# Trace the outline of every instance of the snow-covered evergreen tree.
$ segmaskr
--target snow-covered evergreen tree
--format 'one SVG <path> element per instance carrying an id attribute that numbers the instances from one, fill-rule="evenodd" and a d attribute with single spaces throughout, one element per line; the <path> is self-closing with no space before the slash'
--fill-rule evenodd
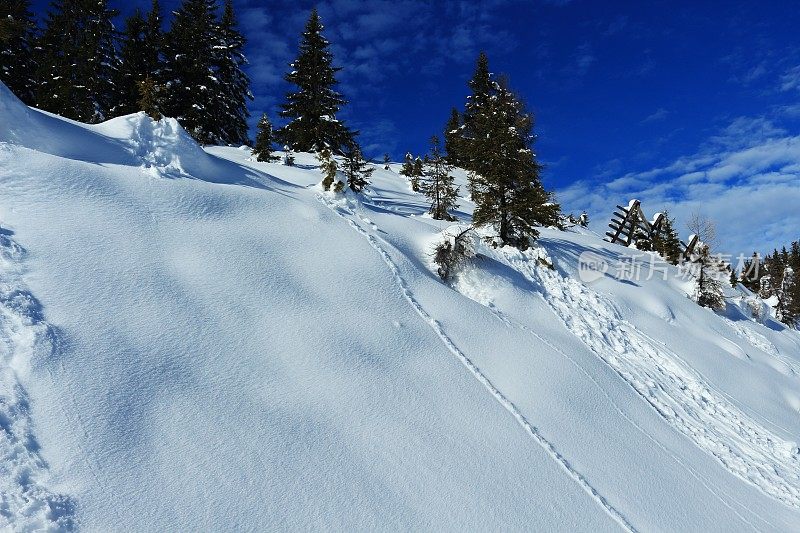
<path id="1" fill-rule="evenodd" d="M 164 50 L 165 62 L 163 79 L 167 88 L 166 93 L 165 113 L 175 118 L 198 142 L 206 144 L 220 143 L 222 139 L 216 117 L 217 102 L 223 95 L 215 70 L 216 47 L 218 43 L 217 0 L 183 0 L 179 9 L 173 12 L 173 22 L 164 39 Z"/>
<path id="2" fill-rule="evenodd" d="M 257 128 L 256 141 L 252 153 L 258 162 L 269 162 L 278 160 L 280 158 L 273 154 L 273 149 L 274 135 L 272 126 L 266 113 L 264 113 L 258 123 Z"/>
<path id="3" fill-rule="evenodd" d="M 315 8 L 311 13 L 302 36 L 298 57 L 290 66 L 292 70 L 285 76 L 286 81 L 296 86 L 296 90 L 288 92 L 280 116 L 290 121 L 278 131 L 279 139 L 297 151 L 315 151 L 328 147 L 335 153 L 341 152 L 354 135 L 337 118 L 340 109 L 346 102 L 342 95 L 335 90 L 337 84 L 336 73 L 341 69 L 333 66 L 333 56 L 329 49 L 330 44 L 322 35 L 323 26 Z"/>
<path id="4" fill-rule="evenodd" d="M 412 155 L 410 152 L 405 154 L 404 162 L 398 174 L 405 176 L 409 178 L 413 175 L 414 167 L 414 160 Z"/>
<path id="5" fill-rule="evenodd" d="M 213 60 L 219 93 L 217 98 L 212 100 L 212 116 L 217 124 L 214 130 L 219 143 L 231 145 L 241 145 L 249 143 L 247 119 L 250 117 L 246 103 L 254 98 L 250 90 L 250 80 L 243 68 L 248 63 L 244 54 L 245 38 L 237 29 L 237 23 L 232 0 L 225 0 L 223 14 L 217 32 L 217 42 L 214 46 L 214 55 Z"/>
<path id="6" fill-rule="evenodd" d="M 119 12 L 108 8 L 108 0 L 54 0 L 46 21 L 44 31 L 37 45 L 36 105 L 43 109 L 81 122 L 97 122 L 107 119 L 117 103 L 118 93 L 115 84 L 119 62 L 114 42 L 115 32 L 112 20 Z"/>
<path id="7" fill-rule="evenodd" d="M 347 184 L 353 192 L 360 192 L 369 185 L 369 179 L 374 169 L 370 167 L 363 157 L 360 147 L 354 140 L 350 140 L 345 146 L 343 156 L 343 171 L 347 179 Z"/>
<path id="8" fill-rule="evenodd" d="M 542 185 L 540 178 L 541 169 L 531 148 L 533 140 L 533 116 L 504 84 L 498 84 L 489 79 L 488 64 L 483 53 L 479 59 L 476 77 L 470 85 L 476 88 L 476 93 L 468 103 L 465 121 L 470 131 L 468 156 L 471 196 L 476 205 L 472 220 L 478 226 L 493 225 L 502 243 L 523 249 L 527 248 L 529 240 L 538 236 L 537 226 L 559 225 L 560 208 Z M 488 96 L 482 92 L 488 79 L 491 92 Z"/>
<path id="9" fill-rule="evenodd" d="M 682 255 L 680 240 L 674 225 L 674 219 L 670 217 L 668 212 L 664 210 L 663 217 L 663 221 L 659 229 L 654 236 L 652 246 L 654 251 L 658 253 L 671 264 L 676 265 L 680 262 Z"/>
<path id="10" fill-rule="evenodd" d="M 388 153 L 385 153 L 384 156 L 384 170 L 390 170 L 390 157 Z"/>
<path id="11" fill-rule="evenodd" d="M 161 109 L 161 94 L 162 88 L 156 84 L 152 77 L 147 77 L 138 83 L 139 94 L 138 109 L 146 113 L 151 118 L 156 121 L 160 120 L 163 116 Z"/>
<path id="12" fill-rule="evenodd" d="M 449 163 L 455 166 L 461 165 L 462 137 L 462 120 L 460 112 L 456 108 L 452 108 L 448 122 L 446 124 L 444 134 L 444 147 L 447 159 Z"/>
<path id="13" fill-rule="evenodd" d="M 589 220 L 589 216 L 584 210 L 579 217 L 578 222 L 578 223 L 581 227 L 588 228 Z"/>
<path id="14" fill-rule="evenodd" d="M 695 285 L 695 299 L 699 305 L 717 310 L 725 308 L 724 296 L 722 290 L 722 285 L 719 278 L 720 274 L 717 261 L 711 255 L 710 247 L 706 244 L 701 242 L 697 246 L 693 261 L 696 266 L 695 275 L 696 280 Z"/>
<path id="15" fill-rule="evenodd" d="M 450 212 L 458 207 L 458 189 L 454 184 L 454 178 L 450 173 L 454 167 L 447 161 L 441 149 L 439 138 L 435 136 L 430 141 L 430 153 L 427 158 L 423 176 L 420 185 L 420 189 L 431 202 L 429 212 L 435 220 L 457 220 Z"/>
<path id="16" fill-rule="evenodd" d="M 341 192 L 344 187 L 343 181 L 339 179 L 338 172 L 339 167 L 330 149 L 324 148 L 318 155 L 320 162 L 320 169 L 323 174 L 322 188 L 326 191 L 330 191 L 333 186 L 335 192 Z"/>
<path id="17" fill-rule="evenodd" d="M 4 0 L 0 5 L 0 80 L 21 100 L 28 105 L 33 105 L 35 101 L 35 82 L 34 78 L 35 68 L 33 53 L 37 29 L 30 7 L 30 0 Z"/>
<path id="18" fill-rule="evenodd" d="M 161 27 L 162 19 L 158 0 L 152 0 L 151 10 L 145 19 L 138 7 L 126 21 L 122 36 L 120 51 L 121 63 L 117 72 L 116 83 L 118 94 L 118 102 L 113 112 L 117 115 L 124 115 L 143 110 L 140 104 L 142 84 L 146 79 L 148 88 L 152 85 L 153 89 L 159 87 L 159 78 L 162 68 L 162 64 L 160 52 L 162 43 L 162 31 Z"/>

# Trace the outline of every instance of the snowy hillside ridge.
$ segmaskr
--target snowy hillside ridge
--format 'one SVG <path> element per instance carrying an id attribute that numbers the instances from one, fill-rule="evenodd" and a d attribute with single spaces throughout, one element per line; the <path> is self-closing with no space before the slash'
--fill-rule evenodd
<path id="1" fill-rule="evenodd" d="M 18 531 L 53 531 L 73 529 L 74 523 L 74 504 L 70 499 L 47 488 L 48 468 L 38 452 L 38 445 L 30 415 L 27 392 L 19 383 L 18 374 L 27 372 L 33 358 L 47 358 L 54 349 L 54 333 L 41 317 L 40 306 L 20 281 L 24 251 L 5 230 L 0 230 L 0 528 Z"/>
<path id="2" fill-rule="evenodd" d="M 0 86 L 0 500 L 0 524 L 11 530 L 161 531 L 166 530 L 561 530 L 586 531 L 717 530 L 800 531 L 800 335 L 769 317 L 770 309 L 745 289 L 726 286 L 726 308 L 716 313 L 692 301 L 692 283 L 675 266 L 654 275 L 648 253 L 605 242 L 589 230 L 542 228 L 540 238 L 526 251 L 489 244 L 485 227 L 470 235 L 471 256 L 443 282 L 433 261 L 435 246 L 470 225 L 474 204 L 462 196 L 456 222 L 433 220 L 425 197 L 412 191 L 399 163 L 375 164 L 370 186 L 360 194 L 323 192 L 320 163 L 314 154 L 296 153 L 295 165 L 254 161 L 248 148 L 198 146 L 175 121 L 136 114 L 89 126 L 27 108 Z M 606 264 L 601 275 L 587 277 L 581 262 L 589 255 Z M 642 264 L 640 276 L 617 276 L 634 260 Z M 455 181 L 465 196 L 467 174 L 456 168 Z"/>

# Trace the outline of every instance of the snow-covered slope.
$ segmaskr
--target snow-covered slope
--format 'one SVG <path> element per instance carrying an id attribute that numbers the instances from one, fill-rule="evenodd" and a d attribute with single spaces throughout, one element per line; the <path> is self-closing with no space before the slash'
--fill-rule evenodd
<path id="1" fill-rule="evenodd" d="M 576 273 L 579 255 L 592 251 L 614 268 L 634 253 L 586 233 L 542 230 L 541 246 L 523 253 L 479 244 L 480 255 L 448 286 L 430 268 L 431 245 L 449 225 L 424 217 L 425 203 L 396 171 L 376 167 L 372 187 L 362 199 L 321 194 L 316 159 L 299 153 L 296 167 L 252 162 L 246 149 L 197 147 L 175 123 L 134 115 L 89 127 L 26 108 L 0 85 L 0 524 L 14 529 L 167 530 L 365 529 L 772 530 L 800 530 L 800 335 L 768 320 L 764 325 L 747 318 L 733 302 L 722 315 L 695 306 L 675 276 L 627 281 L 608 275 L 588 285 Z M 460 218 L 467 220 L 472 206 L 464 200 Z"/>

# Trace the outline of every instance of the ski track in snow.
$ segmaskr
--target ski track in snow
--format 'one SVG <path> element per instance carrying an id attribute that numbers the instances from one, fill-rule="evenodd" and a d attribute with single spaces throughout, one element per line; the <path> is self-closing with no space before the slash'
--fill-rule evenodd
<path id="1" fill-rule="evenodd" d="M 612 368 L 671 425 L 713 456 L 733 474 L 750 483 L 769 496 L 795 509 L 800 509 L 800 455 L 796 443 L 785 441 L 757 423 L 726 399 L 675 353 L 638 330 L 622 318 L 612 303 L 579 282 L 550 270 L 536 267 L 536 261 L 529 261 L 521 254 L 505 253 L 508 263 L 541 290 L 545 300 L 566 327 Z"/>
<path id="2" fill-rule="evenodd" d="M 53 350 L 53 334 L 51 328 L 41 317 L 40 304 L 25 288 L 20 279 L 20 264 L 25 251 L 5 234 L 0 234 L 0 529 L 16 531 L 70 531 L 76 528 L 75 505 L 69 497 L 51 492 L 43 483 L 48 474 L 47 466 L 38 452 L 38 444 L 35 440 L 26 391 L 21 386 L 14 369 L 24 365 L 38 353 L 46 353 Z"/>
<path id="3" fill-rule="evenodd" d="M 490 301 L 476 297 L 462 286 L 455 288 L 467 297 L 487 307 L 493 315 L 507 326 L 517 328 L 529 334 L 564 358 L 591 382 L 614 410 L 617 414 L 654 445 L 677 463 L 690 475 L 702 484 L 711 494 L 734 514 L 755 531 L 760 531 L 757 527 L 737 510 L 732 504 L 738 505 L 742 510 L 753 514 L 752 510 L 737 501 L 732 503 L 726 500 L 723 494 L 716 490 L 708 479 L 686 463 L 675 453 L 664 446 L 625 412 L 599 383 L 592 374 L 588 371 L 573 357 L 528 327 L 509 316 L 498 308 Z M 762 516 L 753 515 L 758 519 L 762 520 L 774 529 L 779 529 L 776 525 L 772 524 Z"/>
<path id="4" fill-rule="evenodd" d="M 455 355 L 467 369 L 515 419 L 519 424 L 572 479 L 613 519 L 625 530 L 635 532 L 635 528 L 613 505 L 590 484 L 583 475 L 574 469 L 568 459 L 561 455 L 552 443 L 545 438 L 535 426 L 531 424 L 511 400 L 507 398 L 455 344 L 446 334 L 438 321 L 429 314 L 414 297 L 397 265 L 386 250 L 375 237 L 354 221 L 352 217 L 357 217 L 375 231 L 378 227 L 370 220 L 362 216 L 350 207 L 333 202 L 322 194 L 318 194 L 317 198 L 337 215 L 347 221 L 350 226 L 368 241 L 371 246 L 377 251 L 390 270 L 404 297 L 419 316 L 424 320 L 440 339 L 451 353 Z"/>

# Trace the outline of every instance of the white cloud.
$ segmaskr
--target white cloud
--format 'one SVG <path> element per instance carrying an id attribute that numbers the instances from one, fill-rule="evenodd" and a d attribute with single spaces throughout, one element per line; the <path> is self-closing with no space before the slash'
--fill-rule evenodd
<path id="1" fill-rule="evenodd" d="M 686 238 L 685 223 L 691 212 L 701 211 L 717 222 L 721 252 L 733 254 L 763 252 L 782 246 L 800 238 L 800 135 L 787 135 L 785 131 L 762 117 L 749 118 L 739 117 L 705 144 L 698 153 L 679 159 L 667 166 L 639 172 L 631 172 L 599 185 L 589 180 L 576 183 L 560 191 L 557 195 L 567 211 L 587 210 L 593 220 L 593 228 L 602 234 L 615 205 L 624 203 L 633 198 L 640 199 L 647 215 L 666 209 L 677 218 L 682 237 Z"/>

